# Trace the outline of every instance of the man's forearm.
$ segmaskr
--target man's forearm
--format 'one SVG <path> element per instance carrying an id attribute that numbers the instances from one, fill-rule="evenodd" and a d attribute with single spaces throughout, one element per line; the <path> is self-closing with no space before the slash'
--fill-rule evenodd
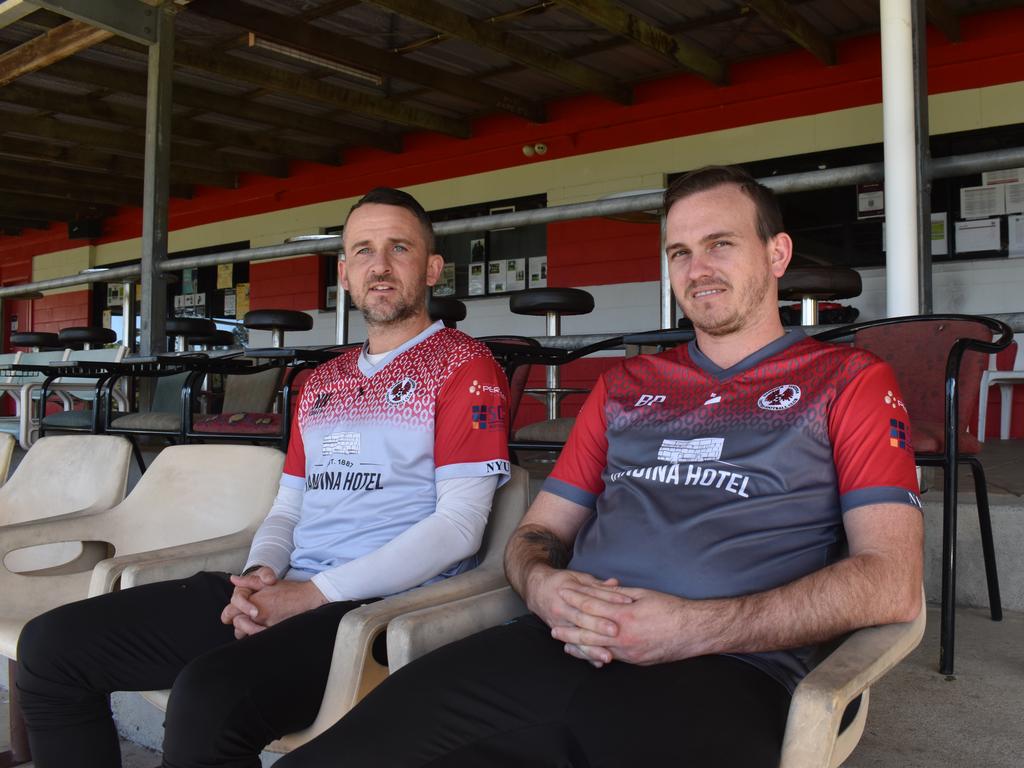
<path id="1" fill-rule="evenodd" d="M 681 636 L 693 643 L 692 647 L 681 649 L 681 657 L 719 653 L 768 651 L 823 642 L 861 627 L 913 620 L 920 609 L 920 570 L 912 563 L 896 563 L 887 558 L 874 555 L 860 555 L 845 559 L 779 588 L 736 598 L 689 601 L 681 609 L 680 619 L 688 624 Z"/>
<path id="2" fill-rule="evenodd" d="M 538 566 L 545 566 L 557 569 L 565 568 L 570 560 L 569 546 L 553 532 L 539 525 L 533 524 L 526 524 L 519 527 L 510 538 L 506 548 L 504 564 L 506 576 L 516 592 L 525 598 L 528 591 L 528 579 L 530 572 Z"/>

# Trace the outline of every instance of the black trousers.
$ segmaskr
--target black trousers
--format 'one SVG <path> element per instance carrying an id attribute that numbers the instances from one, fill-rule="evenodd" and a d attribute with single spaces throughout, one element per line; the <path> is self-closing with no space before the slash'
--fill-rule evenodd
<path id="1" fill-rule="evenodd" d="M 147 585 L 66 605 L 30 621 L 19 638 L 17 683 L 36 768 L 119 768 L 119 745 L 109 705 L 109 692 L 173 688 L 165 718 L 164 763 L 165 768 L 258 768 L 260 750 L 273 739 L 310 725 L 318 711 L 330 665 L 338 622 L 357 603 L 330 603 L 239 641 L 234 639 L 232 628 L 221 623 L 219 617 L 234 589 L 224 573 L 199 573 L 192 578 Z"/>
<path id="2" fill-rule="evenodd" d="M 274 768 L 413 768 L 501 768 L 507 766 L 551 766 L 585 768 L 680 766 L 753 768 L 777 766 L 791 696 L 779 682 L 744 661 L 725 656 L 710 656 L 646 667 L 614 662 L 599 670 L 566 654 L 537 617 L 527 616 L 444 647 L 392 675 L 338 723 L 315 740 L 282 758 Z"/>

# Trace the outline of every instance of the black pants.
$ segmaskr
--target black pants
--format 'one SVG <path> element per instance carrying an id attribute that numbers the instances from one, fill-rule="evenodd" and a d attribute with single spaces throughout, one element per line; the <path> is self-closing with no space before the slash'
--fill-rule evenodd
<path id="1" fill-rule="evenodd" d="M 754 768 L 777 765 L 791 696 L 781 684 L 746 662 L 726 656 L 711 656 L 646 667 L 615 662 L 599 670 L 566 654 L 540 619 L 528 616 L 441 648 L 391 676 L 337 724 L 313 741 L 284 757 L 274 768 L 411 768 L 418 765 L 433 768 L 495 768 L 507 766 L 554 766 L 580 768 L 683 766 Z"/>
<path id="2" fill-rule="evenodd" d="M 63 606 L 32 620 L 19 638 L 17 685 L 37 768 L 117 768 L 120 764 L 119 745 L 109 706 L 109 692 L 172 688 L 165 721 L 164 764 L 167 768 L 218 766 L 225 768 L 257 768 L 261 749 L 273 739 L 308 726 L 319 711 L 340 618 L 356 603 L 330 603 L 237 642 L 231 628 L 218 619 L 234 589 L 224 573 L 200 573 L 188 579 L 143 586 Z"/>

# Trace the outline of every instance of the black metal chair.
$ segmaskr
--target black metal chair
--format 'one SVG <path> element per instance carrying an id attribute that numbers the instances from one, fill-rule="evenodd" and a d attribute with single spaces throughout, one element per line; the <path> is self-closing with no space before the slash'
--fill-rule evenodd
<path id="1" fill-rule="evenodd" d="M 1002 614 L 985 475 L 978 454 L 982 445 L 967 429 L 971 415 L 977 412 L 981 375 L 988 362 L 988 354 L 1006 348 L 1014 337 L 1006 323 L 983 316 L 947 314 L 889 318 L 852 324 L 814 335 L 821 341 L 845 341 L 874 353 L 891 365 L 900 384 L 912 430 L 916 464 L 943 468 L 943 532 L 940 673 L 953 674 L 954 662 L 957 538 L 957 468 L 961 463 L 970 466 L 974 481 L 991 614 L 993 621 L 1001 620 Z"/>

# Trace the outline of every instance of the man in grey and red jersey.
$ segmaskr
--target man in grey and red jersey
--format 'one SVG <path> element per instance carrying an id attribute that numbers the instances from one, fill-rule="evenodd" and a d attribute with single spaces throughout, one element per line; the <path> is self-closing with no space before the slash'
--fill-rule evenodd
<path id="1" fill-rule="evenodd" d="M 333 728 L 280 763 L 279 768 L 451 766 L 776 766 L 792 690 L 813 665 L 823 644 L 859 627 L 910 620 L 919 613 L 922 570 L 922 524 L 908 422 L 894 375 L 887 365 L 864 351 L 815 342 L 799 330 L 784 331 L 778 314 L 777 283 L 791 260 L 792 245 L 772 193 L 740 170 L 708 167 L 679 179 L 666 191 L 667 248 L 673 292 L 696 329 L 693 343 L 658 355 L 631 357 L 599 378 L 557 464 L 506 550 L 506 574 L 533 614 L 440 649 L 397 673 Z"/>
<path id="2" fill-rule="evenodd" d="M 473 568 L 496 488 L 509 477 L 506 434 L 507 381 L 484 344 L 429 318 L 425 294 L 441 273 L 444 259 L 435 252 L 431 222 L 419 203 L 405 192 L 380 187 L 364 196 L 350 211 L 343 233 L 345 258 L 341 280 L 367 321 L 367 343 L 317 367 L 302 391 L 276 500 L 254 539 L 243 574 L 201 573 L 187 579 L 143 586 L 58 608 L 28 623 L 19 640 L 17 683 L 38 768 L 115 768 L 121 762 L 108 699 L 110 691 L 172 688 L 165 724 L 163 758 L 166 768 L 257 768 L 261 748 L 274 739 L 312 724 L 322 701 L 340 619 L 354 606 Z"/>

